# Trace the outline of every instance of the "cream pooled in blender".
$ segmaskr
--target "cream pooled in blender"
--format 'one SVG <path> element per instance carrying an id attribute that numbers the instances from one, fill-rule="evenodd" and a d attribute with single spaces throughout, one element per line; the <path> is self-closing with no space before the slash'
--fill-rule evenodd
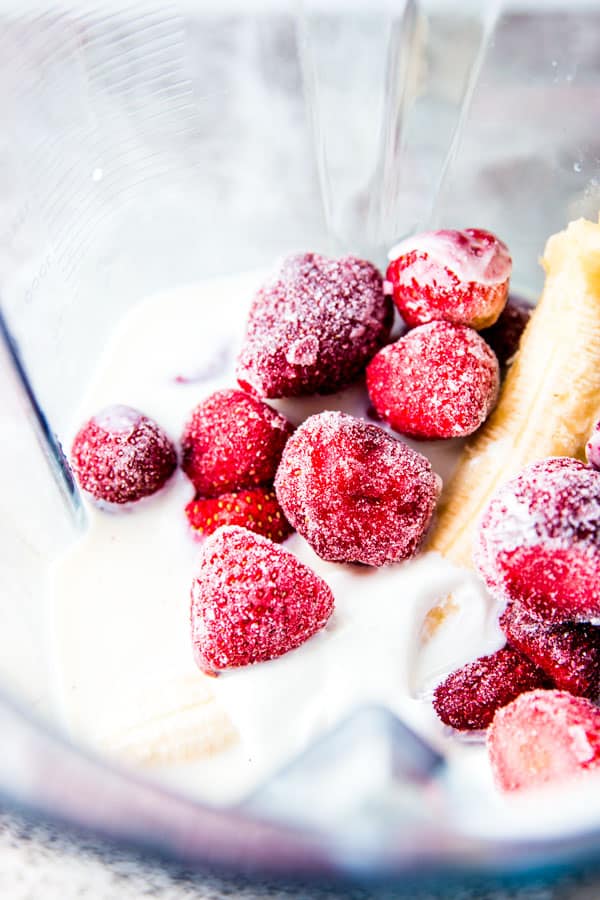
<path id="1" fill-rule="evenodd" d="M 180 468 L 159 492 L 119 511 L 108 511 L 85 500 L 86 532 L 54 568 L 50 604 L 57 692 L 63 717 L 73 735 L 102 750 L 145 765 L 215 803 L 235 800 L 360 703 L 383 703 L 437 741 L 448 743 L 428 701 L 422 699 L 442 676 L 463 663 L 502 644 L 494 604 L 473 574 L 461 571 L 433 553 L 399 565 L 374 569 L 324 562 L 297 533 L 283 544 L 325 579 L 334 593 L 335 610 L 327 626 L 303 645 L 274 660 L 221 673 L 217 678 L 207 678 L 193 663 L 189 627 L 190 589 L 201 547 L 185 520 L 184 510 L 195 490 Z M 155 420 L 176 442 L 193 407 L 216 389 L 235 386 L 234 364 L 250 302 L 266 275 L 263 271 L 183 288 L 144 300 L 124 319 L 105 352 L 95 378 L 83 398 L 77 424 L 93 412 L 114 404 L 127 404 Z M 358 384 L 334 395 L 272 402 L 296 424 L 319 410 L 337 409 L 366 419 L 369 398 Z M 445 479 L 453 469 L 460 447 L 417 444 L 431 456 L 435 470 Z M 426 641 L 422 635 L 427 612 L 444 600 L 452 612 Z"/>

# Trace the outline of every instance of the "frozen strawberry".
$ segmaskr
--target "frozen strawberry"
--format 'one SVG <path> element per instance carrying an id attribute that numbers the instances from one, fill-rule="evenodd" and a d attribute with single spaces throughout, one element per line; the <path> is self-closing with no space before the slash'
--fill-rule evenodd
<path id="1" fill-rule="evenodd" d="M 596 470 L 600 470 L 600 420 L 595 425 L 589 439 L 586 444 L 586 457 L 589 464 Z"/>
<path id="2" fill-rule="evenodd" d="M 507 646 L 503 649 L 465 665 L 452 673 L 434 690 L 433 706 L 442 722 L 458 730 L 484 730 L 491 722 L 497 709 L 509 703 L 522 693 L 542 687 L 550 687 L 551 683 L 543 671 L 516 649 Z"/>
<path id="3" fill-rule="evenodd" d="M 439 321 L 413 329 L 395 343 L 382 349 L 369 364 L 367 371 L 367 387 L 371 401 L 380 417 L 389 423 L 395 431 L 421 439 L 434 439 L 466 436 L 476 430 L 485 420 L 496 403 L 499 386 L 499 368 L 497 359 L 488 345 L 473 329 Z"/>
<path id="4" fill-rule="evenodd" d="M 474 553 L 475 563 L 492 594 L 520 603 L 534 617 L 548 623 L 567 621 L 586 621 L 600 616 L 600 473 L 571 458 L 555 457 L 531 464 L 497 490 L 483 514 L 476 539 Z"/>
<path id="5" fill-rule="evenodd" d="M 286 258 L 277 276 L 258 291 L 250 310 L 245 341 L 238 360 L 237 377 L 242 387 L 267 398 L 331 393 L 350 383 L 363 371 L 366 364 L 388 338 L 393 316 L 392 300 L 384 294 L 381 274 L 371 263 L 354 257 L 332 259 L 311 253 Z"/>
<path id="6" fill-rule="evenodd" d="M 539 787 L 549 782 L 566 781 L 600 767 L 600 709 L 586 699 L 574 696 L 567 692 L 555 690 L 537 690 L 523 694 L 511 703 L 498 710 L 489 729 L 487 739 L 489 756 L 495 780 L 501 790 L 510 791 Z"/>
<path id="7" fill-rule="evenodd" d="M 428 460 L 380 428 L 339 412 L 325 412 L 310 417 L 298 428 L 287 444 L 275 480 L 277 497 L 288 520 L 322 558 L 333 561 L 354 562 L 375 566 L 407 559 L 417 552 L 432 517 L 441 485 Z"/>
<path id="8" fill-rule="evenodd" d="M 276 542 L 282 542 L 293 530 L 285 518 L 272 488 L 260 486 L 235 492 L 225 493 L 215 498 L 207 498 L 197 497 L 187 505 L 185 511 L 190 524 L 199 537 L 206 537 L 224 525 L 237 525 L 258 533 Z"/>
<path id="9" fill-rule="evenodd" d="M 518 604 L 509 604 L 500 619 L 500 625 L 510 644 L 515 647 L 540 667 L 559 689 L 596 701 L 600 699 L 600 628 L 584 623 L 566 623 L 550 625 L 533 618 Z"/>
<path id="10" fill-rule="evenodd" d="M 505 368 L 511 363 L 519 347 L 521 336 L 533 312 L 533 306 L 525 300 L 511 295 L 496 322 L 490 327 L 482 331 L 481 335 L 491 347 L 495 353 L 501 366 Z"/>
<path id="11" fill-rule="evenodd" d="M 333 610 L 334 598 L 327 584 L 293 555 L 264 537 L 235 526 L 225 526 L 208 538 L 202 549 L 198 574 L 193 582 L 191 594 L 191 630 L 195 659 L 200 669 L 209 674 L 225 669 L 273 659 L 301 645 L 326 624 Z"/>
<path id="12" fill-rule="evenodd" d="M 182 467 L 201 496 L 212 497 L 223 493 L 272 482 L 286 441 L 293 429 L 288 420 L 260 400 L 238 389 L 216 391 L 194 409 L 182 435 Z"/>
<path id="13" fill-rule="evenodd" d="M 506 302 L 512 266 L 511 258 L 506 245 L 491 233 L 480 229 L 466 229 L 462 231 L 444 230 L 419 234 L 406 239 L 391 250 L 386 280 L 392 284 L 394 303 L 409 326 L 419 326 L 435 320 L 441 320 L 478 329 L 487 328 L 497 320 Z"/>
<path id="14" fill-rule="evenodd" d="M 82 489 L 97 500 L 110 503 L 121 504 L 139 500 L 158 491 L 172 475 L 177 465 L 177 458 L 175 448 L 163 430 L 153 421 L 135 409 L 120 404 L 103 409 L 84 424 L 75 437 L 71 452 L 71 464 Z"/>

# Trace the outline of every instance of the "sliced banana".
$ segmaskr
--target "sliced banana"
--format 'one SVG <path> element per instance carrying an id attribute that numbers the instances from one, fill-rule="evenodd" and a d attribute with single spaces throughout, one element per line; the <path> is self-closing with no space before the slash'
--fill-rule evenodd
<path id="1" fill-rule="evenodd" d="M 128 762 L 150 766 L 193 762 L 211 755 L 223 749 L 236 739 L 236 733 L 227 715 L 218 704 L 213 693 L 209 678 L 198 672 L 174 676 L 159 683 L 149 683 L 143 691 L 122 698 L 112 705 L 110 727 L 100 727 L 93 742 L 105 751 Z"/>
<path id="2" fill-rule="evenodd" d="M 443 494 L 437 522 L 428 549 L 436 550 L 457 564 L 471 567 L 474 532 L 483 510 L 497 487 L 530 462 L 553 455 L 582 457 L 586 440 L 600 412 L 600 225 L 580 218 L 569 224 L 567 229 L 549 238 L 542 261 L 546 274 L 545 289 L 522 337 L 520 347 L 503 386 L 496 409 L 486 424 L 467 445 L 456 473 Z"/>

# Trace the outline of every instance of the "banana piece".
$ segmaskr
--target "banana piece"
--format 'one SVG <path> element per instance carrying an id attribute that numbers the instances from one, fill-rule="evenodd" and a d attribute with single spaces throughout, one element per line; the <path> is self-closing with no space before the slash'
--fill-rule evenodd
<path id="1" fill-rule="evenodd" d="M 504 383 L 496 409 L 485 425 L 467 445 L 457 470 L 442 497 L 437 520 L 428 548 L 439 552 L 457 564 L 471 567 L 474 533 L 481 515 L 496 488 L 532 461 L 558 455 L 583 457 L 585 444 L 594 423 L 600 414 L 600 225 L 580 218 L 569 224 L 567 229 L 549 238 L 542 261 L 547 276 L 543 294 L 522 337 L 519 350 Z"/>
<path id="2" fill-rule="evenodd" d="M 233 742 L 238 737 L 229 719 L 215 699 L 209 678 L 198 672 L 178 675 L 156 684 L 146 685 L 143 693 L 136 693 L 118 701 L 118 707 L 112 706 L 110 727 L 99 730 L 94 741 L 102 750 L 127 762 L 148 766 L 188 763 L 213 755 Z"/>

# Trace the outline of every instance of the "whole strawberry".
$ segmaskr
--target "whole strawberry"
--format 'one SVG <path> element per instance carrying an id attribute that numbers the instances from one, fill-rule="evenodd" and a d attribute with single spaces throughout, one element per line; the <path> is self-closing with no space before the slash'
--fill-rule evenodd
<path id="1" fill-rule="evenodd" d="M 380 428 L 339 412 L 325 412 L 310 417 L 298 428 L 286 445 L 275 481 L 277 497 L 288 520 L 322 558 L 333 561 L 356 562 L 376 566 L 409 558 L 417 552 L 433 514 L 441 484 L 427 459 Z"/>
<path id="2" fill-rule="evenodd" d="M 597 702 L 600 698 L 600 628 L 591 624 L 567 622 L 553 625 L 530 616 L 517 602 L 508 605 L 500 619 L 500 625 L 509 642 L 544 670 L 558 688 Z"/>
<path id="3" fill-rule="evenodd" d="M 263 535 L 273 541 L 281 542 L 293 531 L 283 513 L 272 488 L 260 486 L 255 488 L 249 488 L 234 492 L 229 492 L 214 498 L 197 497 L 186 506 L 186 515 L 191 526 L 199 537 L 206 537 L 225 525 L 236 525 Z"/>
<path id="4" fill-rule="evenodd" d="M 241 390 L 229 389 L 215 392 L 203 401 L 193 411 L 182 434 L 182 468 L 193 483 L 200 496 L 213 497 L 223 493 L 272 482 L 285 444 L 293 429 L 288 420 L 260 400 Z"/>
<path id="5" fill-rule="evenodd" d="M 153 421 L 139 411 L 123 405 L 115 405 L 104 409 L 85 423 L 75 437 L 71 452 L 71 464 L 81 488 L 95 499 L 109 503 L 122 504 L 139 500 L 158 491 L 172 475 L 177 465 L 177 458 L 175 448 L 163 430 Z"/>
<path id="6" fill-rule="evenodd" d="M 498 394 L 500 377 L 498 362 L 492 350 L 479 334 L 472 329 L 442 321 L 436 321 L 411 330 L 396 342 L 383 348 L 370 363 L 367 369 L 367 388 L 373 405 L 379 416 L 390 424 L 395 431 L 420 439 L 443 439 L 466 436 L 474 432 L 485 420 L 495 405 Z"/>
<path id="7" fill-rule="evenodd" d="M 451 673 L 434 691 L 433 705 L 439 717 L 446 724 L 460 731 L 484 729 L 490 724 L 497 709 L 506 705 L 522 693 L 539 688 L 549 688 L 554 685 L 542 670 L 516 649 L 508 646 L 494 653 L 480 658 Z"/>
<path id="8" fill-rule="evenodd" d="M 368 361 L 388 339 L 393 317 L 391 299 L 384 295 L 382 275 L 371 263 L 354 257 L 330 259 L 311 252 L 286 259 L 274 279 L 259 290 L 250 309 L 246 337 L 238 360 L 237 377 L 241 386 L 267 398 L 331 393 L 350 383 L 363 371 Z"/>
<path id="9" fill-rule="evenodd" d="M 192 584 L 191 599 L 191 630 L 195 659 L 200 669 L 207 674 L 215 674 L 224 669 L 243 666 L 276 658 L 301 645 L 326 624 L 333 610 L 334 598 L 326 583 L 292 554 L 263 537 L 240 527 L 226 526 L 213 534 L 203 545 L 198 573 Z"/>
<path id="10" fill-rule="evenodd" d="M 560 690 L 536 690 L 520 695 L 517 699 L 497 711 L 488 732 L 487 743 L 490 761 L 495 780 L 500 790 L 511 791 L 538 787 L 551 782 L 564 782 L 600 768 L 600 709 L 588 700 Z"/>
<path id="11" fill-rule="evenodd" d="M 482 515 L 474 547 L 474 561 L 490 592 L 495 596 L 517 603 L 532 616 L 548 625 L 570 621 L 589 621 L 600 617 L 600 473 L 577 460 L 566 457 L 552 457 L 531 464 L 497 489 Z"/>
<path id="12" fill-rule="evenodd" d="M 392 284 L 394 301 L 399 311 L 409 326 L 423 325 L 436 320 L 443 320 L 458 325 L 466 325 L 478 330 L 491 326 L 499 317 L 507 298 L 512 262 L 506 245 L 490 232 L 480 229 L 442 230 L 414 235 L 404 240 L 390 251 L 391 260 L 385 277 Z"/>

